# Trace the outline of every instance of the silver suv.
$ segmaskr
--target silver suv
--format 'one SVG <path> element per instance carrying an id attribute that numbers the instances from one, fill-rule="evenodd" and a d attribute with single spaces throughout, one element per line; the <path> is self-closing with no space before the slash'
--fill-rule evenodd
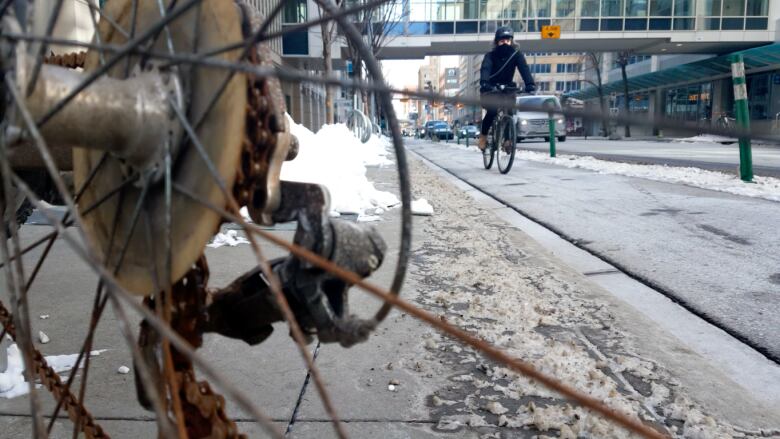
<path id="1" fill-rule="evenodd" d="M 517 103 L 523 105 L 528 105 L 538 107 L 541 111 L 519 111 L 515 112 L 514 117 L 517 129 L 517 141 L 520 142 L 524 139 L 535 138 L 544 138 L 545 141 L 549 141 L 550 134 L 548 122 L 549 116 L 546 110 L 550 109 L 561 110 L 561 105 L 559 99 L 553 95 L 535 95 L 531 96 L 521 96 L 517 98 Z M 566 127 L 564 118 L 560 115 L 555 115 L 555 135 L 558 141 L 562 142 L 566 140 Z"/>

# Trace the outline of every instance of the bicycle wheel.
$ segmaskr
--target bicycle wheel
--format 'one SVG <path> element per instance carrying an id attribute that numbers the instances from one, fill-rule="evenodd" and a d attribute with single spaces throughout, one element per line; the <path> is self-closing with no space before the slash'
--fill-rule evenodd
<path id="1" fill-rule="evenodd" d="M 516 128 L 512 117 L 504 115 L 498 125 L 499 127 L 498 145 L 496 154 L 497 156 L 497 163 L 499 170 L 503 175 L 509 172 L 513 164 L 516 148 Z"/>
<path id="2" fill-rule="evenodd" d="M 482 152 L 483 162 L 484 168 L 488 170 L 492 167 L 494 160 L 496 150 L 495 147 L 496 144 L 495 139 L 495 129 L 494 131 L 495 123 L 494 126 L 491 127 L 487 135 L 486 149 Z"/>
<path id="3" fill-rule="evenodd" d="M 372 318 L 363 320 L 348 316 L 346 289 L 378 268 L 385 250 L 384 243 L 367 229 L 328 220 L 328 195 L 316 186 L 279 181 L 281 163 L 294 158 L 298 148 L 287 121 L 281 80 L 327 84 L 321 76 L 293 70 L 276 72 L 270 45 L 280 43 L 288 31 L 280 25 L 285 2 L 276 2 L 265 19 L 256 12 L 256 2 L 225 0 L 149 1 L 113 0 L 98 8 L 97 1 L 10 1 L 1 6 L 0 61 L 9 74 L 0 88 L 4 132 L 19 133 L 13 140 L 4 135 L 0 147 L 0 203 L 4 213 L 0 246 L 6 288 L 0 296 L 0 337 L 10 334 L 18 343 L 29 384 L 38 379 L 55 396 L 55 411 L 44 413 L 35 386 L 30 386 L 29 408 L 33 437 L 46 437 L 45 415 L 50 415 L 49 428 L 64 414 L 88 437 L 102 437 L 103 431 L 84 403 L 88 394 L 102 411 L 106 397 L 89 390 L 90 357 L 106 307 L 113 307 L 121 334 L 131 354 L 139 402 L 154 413 L 161 437 L 237 437 L 236 423 L 228 418 L 224 399 L 195 376 L 202 374 L 275 437 L 283 436 L 251 399 L 195 351 L 208 331 L 256 344 L 268 336 L 268 327 L 241 328 L 240 305 L 230 302 L 249 290 L 278 305 L 278 311 L 258 310 L 256 319 L 286 320 L 340 437 L 346 436 L 307 349 L 304 333 L 317 335 L 321 341 L 349 345 L 364 340 L 387 314 L 390 305 L 384 304 Z M 50 261 L 67 244 L 67 256 L 84 262 L 84 273 L 97 277 L 94 299 L 85 300 L 84 313 L 69 324 L 85 327 L 84 335 L 73 345 L 58 348 L 79 352 L 72 374 L 64 380 L 47 365 L 33 337 L 33 314 L 62 300 L 84 301 L 83 286 L 52 295 L 51 285 L 58 277 Z M 307 215 L 317 227 L 301 229 L 292 243 L 274 243 L 304 252 L 300 258 L 330 257 L 352 277 L 334 287 L 333 277 L 319 277 L 296 266 L 297 255 L 268 262 L 254 242 L 264 231 L 240 218 L 239 207 L 246 207 L 254 223 L 269 225 Z M 258 267 L 219 290 L 209 289 L 205 246 L 223 222 L 236 222 L 252 242 Z M 410 192 L 403 144 L 389 91 L 375 90 L 395 147 L 402 208 L 402 236 L 391 290 L 396 296 L 404 278 L 410 243 Z M 328 285 L 328 295 L 317 304 L 318 324 L 309 316 L 315 309 L 287 303 L 280 273 Z M 384 84 L 380 67 L 355 28 L 322 1 L 324 23 L 337 20 L 343 34 L 361 57 L 376 84 Z M 31 236 L 11 213 L 19 191 L 48 218 L 52 231 Z M 56 197 L 36 192 L 37 183 L 18 176 L 32 165 L 46 170 L 56 186 Z M 361 256 L 343 247 L 345 238 L 371 245 Z M 44 207 L 58 197 L 64 200 L 64 217 L 56 216 Z M 136 313 L 143 322 L 136 338 L 128 309 Z M 96 31 L 91 43 L 76 39 L 86 27 Z M 61 172 L 72 171 L 75 189 L 72 193 Z M 11 141 L 17 154 L 5 155 Z M 371 133 L 370 123 L 361 120 L 365 132 Z M 321 25 L 314 21 L 302 24 L 303 28 Z"/>

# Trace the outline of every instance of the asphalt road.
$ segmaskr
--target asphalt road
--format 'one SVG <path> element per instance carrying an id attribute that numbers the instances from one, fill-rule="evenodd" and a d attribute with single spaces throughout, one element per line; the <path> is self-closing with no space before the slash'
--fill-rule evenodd
<path id="1" fill-rule="evenodd" d="M 727 144 L 704 142 L 697 143 L 683 142 L 633 140 L 615 140 L 571 138 L 556 144 L 556 151 L 560 154 L 586 155 L 601 159 L 631 163 L 652 164 L 665 164 L 671 166 L 694 167 L 717 171 L 734 172 L 739 166 L 739 147 L 737 143 Z M 780 177 L 780 147 L 757 144 L 751 147 L 754 175 Z M 535 151 L 549 152 L 549 144 L 540 139 L 531 139 L 518 144 L 518 148 Z"/>
<path id="2" fill-rule="evenodd" d="M 408 147 L 465 181 L 569 239 L 657 289 L 760 351 L 775 361 L 780 361 L 780 269 L 776 264 L 780 241 L 777 225 L 780 221 L 780 203 L 733 195 L 680 185 L 613 175 L 604 175 L 580 169 L 571 169 L 533 162 L 517 161 L 509 174 L 501 175 L 495 170 L 485 171 L 478 152 L 452 149 L 451 145 L 414 141 L 408 142 Z M 566 146 L 580 147 L 584 142 L 567 142 Z M 698 156 L 705 162 L 714 154 Z M 598 149 L 614 148 L 614 143 L 607 144 Z"/>

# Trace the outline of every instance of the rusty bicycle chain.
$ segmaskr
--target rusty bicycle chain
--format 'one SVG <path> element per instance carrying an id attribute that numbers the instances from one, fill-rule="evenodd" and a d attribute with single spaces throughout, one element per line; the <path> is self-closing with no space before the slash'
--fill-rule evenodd
<path id="1" fill-rule="evenodd" d="M 52 53 L 52 54 L 44 58 L 44 64 L 56 65 L 72 69 L 84 67 L 87 52 L 85 51 L 68 53 L 57 55 Z"/>
<path id="2" fill-rule="evenodd" d="M 60 376 L 47 363 L 43 355 L 37 349 L 33 349 L 32 355 L 33 357 L 35 375 L 39 377 L 43 386 L 51 392 L 55 399 L 62 402 L 62 406 L 67 412 L 71 420 L 75 423 L 77 419 L 80 419 L 81 429 L 87 438 L 92 439 L 110 438 L 110 436 L 104 432 L 101 426 L 96 423 L 92 415 L 69 389 L 63 382 Z M 6 309 L 0 300 L 0 322 L 7 333 L 16 341 L 16 334 L 12 316 L 10 312 Z"/>
<path id="3" fill-rule="evenodd" d="M 240 434 L 236 423 L 227 416 L 224 397 L 214 392 L 207 381 L 197 381 L 192 361 L 171 347 L 174 374 L 185 419 L 187 436 L 192 439 L 201 438 L 226 439 L 243 439 L 247 437 Z M 201 347 L 203 340 L 203 327 L 205 323 L 208 297 L 207 285 L 209 273 L 205 257 L 201 256 L 188 273 L 172 287 L 172 300 L 173 304 L 170 326 L 178 333 L 195 349 Z"/>
<path id="4" fill-rule="evenodd" d="M 245 206 L 252 202 L 253 193 L 259 179 L 265 177 L 269 170 L 269 157 L 277 140 L 277 133 L 283 130 L 282 121 L 279 120 L 279 115 L 275 108 L 276 104 L 270 90 L 270 81 L 265 78 L 256 78 L 251 75 L 247 75 L 248 89 L 248 98 L 246 112 L 246 132 L 242 144 L 241 161 L 233 189 L 233 194 L 239 206 Z M 263 55 L 258 52 L 265 48 L 260 46 L 257 50 L 250 51 L 248 61 L 253 64 L 260 64 Z"/>

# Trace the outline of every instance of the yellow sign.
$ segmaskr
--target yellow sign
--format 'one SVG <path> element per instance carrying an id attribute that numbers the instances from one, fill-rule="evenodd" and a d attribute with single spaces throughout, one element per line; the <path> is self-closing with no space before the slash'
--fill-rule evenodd
<path id="1" fill-rule="evenodd" d="M 548 26 L 542 26 L 541 35 L 542 39 L 560 39 L 561 29 L 559 25 L 550 25 Z"/>

